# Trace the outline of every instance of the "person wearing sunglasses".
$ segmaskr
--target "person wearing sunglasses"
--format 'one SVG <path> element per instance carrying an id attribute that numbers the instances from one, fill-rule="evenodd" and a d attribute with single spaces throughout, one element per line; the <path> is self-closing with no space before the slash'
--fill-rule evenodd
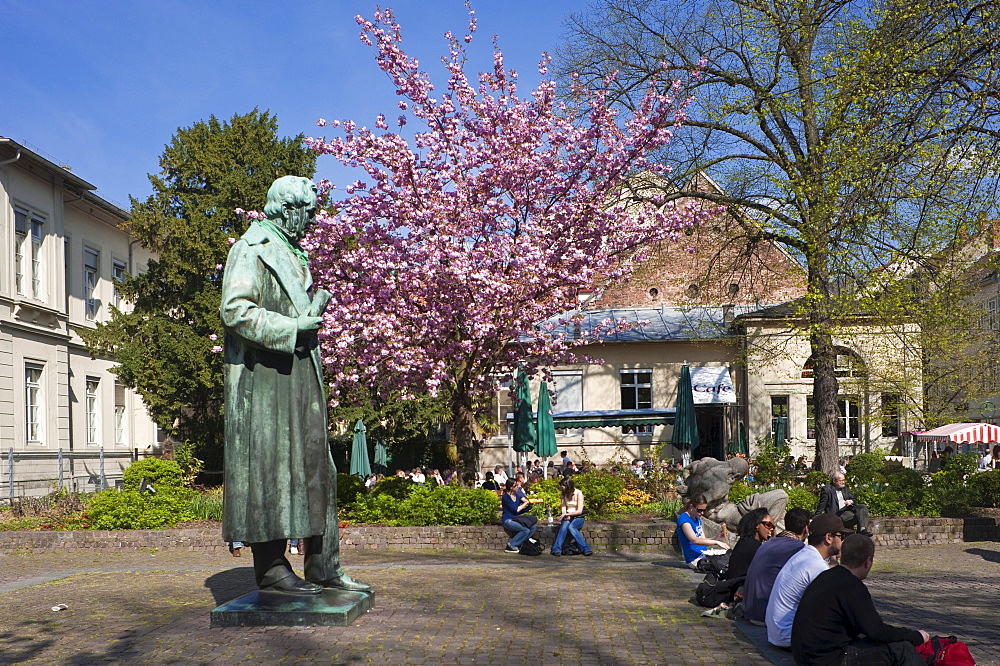
<path id="1" fill-rule="evenodd" d="M 822 514 L 811 520 L 806 546 L 793 555 L 779 572 L 772 588 L 765 615 L 769 643 L 778 647 L 790 649 L 792 624 L 802 595 L 810 583 L 819 575 L 830 568 L 828 560 L 838 555 L 845 535 L 849 531 L 841 518 L 833 514 Z"/>
<path id="2" fill-rule="evenodd" d="M 688 498 L 685 511 L 680 514 L 677 519 L 677 536 L 686 562 L 692 569 L 697 569 L 697 563 L 709 548 L 729 549 L 729 544 L 723 540 L 712 539 L 705 537 L 702 525 L 702 517 L 708 506 L 708 502 L 703 494 L 694 494 Z"/>
<path id="3" fill-rule="evenodd" d="M 732 579 L 745 577 L 756 552 L 760 546 L 774 535 L 775 524 L 767 508 L 758 508 L 750 511 L 741 518 L 737 528 L 738 541 L 733 548 L 727 572 L 727 578 Z"/>

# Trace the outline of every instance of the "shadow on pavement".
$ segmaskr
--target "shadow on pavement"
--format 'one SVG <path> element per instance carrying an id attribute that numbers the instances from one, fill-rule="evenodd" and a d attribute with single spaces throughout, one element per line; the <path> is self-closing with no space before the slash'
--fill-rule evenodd
<path id="1" fill-rule="evenodd" d="M 1000 563 L 1000 552 L 978 548 L 970 548 L 965 550 L 966 553 L 982 557 L 986 561 L 997 563 Z"/>
<path id="2" fill-rule="evenodd" d="M 205 585 L 211 592 L 217 605 L 225 603 L 252 591 L 257 588 L 252 567 L 240 567 L 216 573 L 206 579 Z"/>
<path id="3" fill-rule="evenodd" d="M 44 651 L 54 645 L 56 640 L 42 636 L 51 636 L 51 623 L 47 622 L 28 621 L 20 623 L 17 627 L 11 627 L 9 631 L 0 632 L 0 664 L 15 664 L 29 661 L 39 656 Z"/>

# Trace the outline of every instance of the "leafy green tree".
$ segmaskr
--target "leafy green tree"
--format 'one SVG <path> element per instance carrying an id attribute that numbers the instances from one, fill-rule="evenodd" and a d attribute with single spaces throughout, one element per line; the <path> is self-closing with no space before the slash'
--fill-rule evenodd
<path id="1" fill-rule="evenodd" d="M 982 214 L 989 216 L 995 205 L 1000 109 L 997 100 L 1000 5 L 992 1 L 882 0 L 599 0 L 588 15 L 574 16 L 560 66 L 562 73 L 597 89 L 614 73 L 615 102 L 634 109 L 648 80 L 668 80 L 679 72 L 701 71 L 691 90 L 698 97 L 663 160 L 674 164 L 673 187 L 664 192 L 667 199 L 696 198 L 725 206 L 740 220 L 748 247 L 762 241 L 779 243 L 801 262 L 806 271 L 807 296 L 798 302 L 799 331 L 810 340 L 814 381 L 817 464 L 831 472 L 837 465 L 837 385 L 835 337 L 845 314 L 864 313 L 869 322 L 914 309 L 912 300 L 887 305 L 886 300 L 905 293 L 885 295 L 871 285 L 873 278 L 936 254 Z M 721 183 L 722 191 L 692 187 L 702 171 Z"/>
<path id="2" fill-rule="evenodd" d="M 160 158 L 160 173 L 148 175 L 154 193 L 143 202 L 133 198 L 128 231 L 156 256 L 145 269 L 129 276 L 117 287 L 133 308 L 125 311 L 113 310 L 111 321 L 81 332 L 92 353 L 113 355 L 119 364 L 115 370 L 121 383 L 140 392 L 158 426 L 179 439 L 196 442 L 196 455 L 216 470 L 220 467 L 223 438 L 221 356 L 212 349 L 221 346 L 222 329 L 218 314 L 222 269 L 228 250 L 227 238 L 239 238 L 248 224 L 234 209 L 262 210 L 268 187 L 275 178 L 287 175 L 314 176 L 316 154 L 302 147 L 303 136 L 279 138 L 276 116 L 256 109 L 222 122 L 214 116 L 177 131 Z"/>

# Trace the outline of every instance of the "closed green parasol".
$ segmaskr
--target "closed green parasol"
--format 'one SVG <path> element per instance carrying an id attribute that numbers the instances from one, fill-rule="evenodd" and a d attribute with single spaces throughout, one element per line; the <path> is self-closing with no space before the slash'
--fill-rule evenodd
<path id="1" fill-rule="evenodd" d="M 350 474 L 365 479 L 371 475 L 371 469 L 368 450 L 366 428 L 362 420 L 359 420 L 355 423 L 350 462 Z"/>
<path id="2" fill-rule="evenodd" d="M 514 404 L 513 439 L 513 450 L 520 452 L 526 452 L 533 451 L 535 447 L 535 431 L 529 382 L 526 373 L 521 369 L 518 374 L 516 382 L 516 388 Z"/>
<path id="3" fill-rule="evenodd" d="M 554 421 L 552 415 L 551 403 L 547 382 L 542 382 L 540 387 L 536 425 L 536 454 L 541 457 L 549 457 L 558 454 Z"/>
<path id="4" fill-rule="evenodd" d="M 671 441 L 674 446 L 680 448 L 686 452 L 695 450 L 700 442 L 693 398 L 691 378 L 689 366 L 683 365 L 681 371 L 678 388 L 675 417 Z"/>
<path id="5" fill-rule="evenodd" d="M 385 440 L 380 438 L 376 443 L 374 453 L 374 472 L 382 474 L 386 474 L 388 470 L 388 459 L 387 448 Z"/>

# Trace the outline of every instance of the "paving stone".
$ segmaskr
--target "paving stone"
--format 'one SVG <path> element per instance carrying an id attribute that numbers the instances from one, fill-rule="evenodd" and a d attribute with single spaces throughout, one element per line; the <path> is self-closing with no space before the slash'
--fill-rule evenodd
<path id="1" fill-rule="evenodd" d="M 250 557 L 235 560 L 224 551 L 101 552 L 97 550 L 3 555 L 0 564 L 0 664 L 26 663 L 65 664 L 113 663 L 186 664 L 320 663 L 325 664 L 765 664 L 770 663 L 728 619 L 702 618 L 692 600 L 697 575 L 676 563 L 672 552 L 650 558 L 601 555 L 589 558 L 522 557 L 489 552 L 434 549 L 405 551 L 359 550 L 344 553 L 348 572 L 375 587 L 379 603 L 349 627 L 210 627 L 210 610 L 254 588 Z M 956 634 L 967 642 L 980 664 L 1000 664 L 1000 649 L 992 643 L 1000 581 L 1000 543 L 947 544 L 894 552 L 877 561 L 868 585 L 887 621 L 943 634 Z M 49 610 L 61 602 L 68 610 Z"/>

